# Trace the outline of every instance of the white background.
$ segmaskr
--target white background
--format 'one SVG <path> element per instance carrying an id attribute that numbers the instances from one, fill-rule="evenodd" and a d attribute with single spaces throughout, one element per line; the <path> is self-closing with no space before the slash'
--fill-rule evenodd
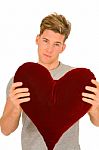
<path id="1" fill-rule="evenodd" d="M 41 0 L 43 1 L 35 0 L 37 1 L 29 0 L 0 0 L 0 115 L 1 117 L 6 100 L 6 87 L 9 80 L 14 74 L 17 68 L 23 63 L 27 61 L 37 61 L 37 47 L 35 43 L 35 37 L 39 32 L 39 25 L 42 19 L 47 15 L 51 13 L 56 12 L 65 15 L 72 25 L 72 30 L 69 38 L 67 41 L 67 47 L 65 51 L 61 54 L 60 59 L 63 63 L 71 65 L 77 67 L 86 67 L 91 69 L 99 82 L 99 43 L 98 45 L 99 39 L 99 7 L 98 0 Z M 80 140 L 81 150 L 99 150 L 99 128 L 91 124 L 88 115 L 85 115 L 80 121 L 80 134 L 79 138 Z M 14 133 L 7 137 L 0 133 L 0 150 L 21 150 L 21 141 L 20 137 L 21 131 L 21 120 L 18 129 Z"/>

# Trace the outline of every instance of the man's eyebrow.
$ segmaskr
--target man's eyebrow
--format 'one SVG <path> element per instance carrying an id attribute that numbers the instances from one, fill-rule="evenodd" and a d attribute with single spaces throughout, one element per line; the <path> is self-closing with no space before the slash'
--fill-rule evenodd
<path id="1" fill-rule="evenodd" d="M 57 41 L 54 43 L 62 44 L 62 42 Z"/>
<path id="2" fill-rule="evenodd" d="M 61 44 L 63 43 L 59 41 L 55 41 L 56 44 Z M 44 36 L 42 39 L 49 41 L 49 39 L 45 38 Z"/>
<path id="3" fill-rule="evenodd" d="M 56 41 L 55 44 L 59 44 L 62 45 L 63 43 L 59 41 Z"/>
<path id="4" fill-rule="evenodd" d="M 49 40 L 47 38 L 43 37 L 42 39 Z"/>

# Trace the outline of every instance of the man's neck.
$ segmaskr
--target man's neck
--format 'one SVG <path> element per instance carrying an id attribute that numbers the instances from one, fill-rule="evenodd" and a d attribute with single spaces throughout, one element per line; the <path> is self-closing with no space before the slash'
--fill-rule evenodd
<path id="1" fill-rule="evenodd" d="M 39 61 L 38 63 L 40 64 L 50 71 L 56 68 L 60 65 L 60 62 L 58 61 L 51 64 L 45 64 Z"/>

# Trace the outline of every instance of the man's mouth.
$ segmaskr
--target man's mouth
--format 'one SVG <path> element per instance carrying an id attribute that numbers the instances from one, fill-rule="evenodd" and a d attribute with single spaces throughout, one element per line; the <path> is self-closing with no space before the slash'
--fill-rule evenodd
<path id="1" fill-rule="evenodd" d="M 52 56 L 45 54 L 43 55 L 50 58 Z"/>

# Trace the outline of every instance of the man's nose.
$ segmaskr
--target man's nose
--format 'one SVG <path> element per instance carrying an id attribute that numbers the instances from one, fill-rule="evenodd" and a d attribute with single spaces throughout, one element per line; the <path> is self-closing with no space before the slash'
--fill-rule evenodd
<path id="1" fill-rule="evenodd" d="M 52 53 L 53 51 L 53 45 L 48 45 L 47 50 L 47 52 Z"/>

